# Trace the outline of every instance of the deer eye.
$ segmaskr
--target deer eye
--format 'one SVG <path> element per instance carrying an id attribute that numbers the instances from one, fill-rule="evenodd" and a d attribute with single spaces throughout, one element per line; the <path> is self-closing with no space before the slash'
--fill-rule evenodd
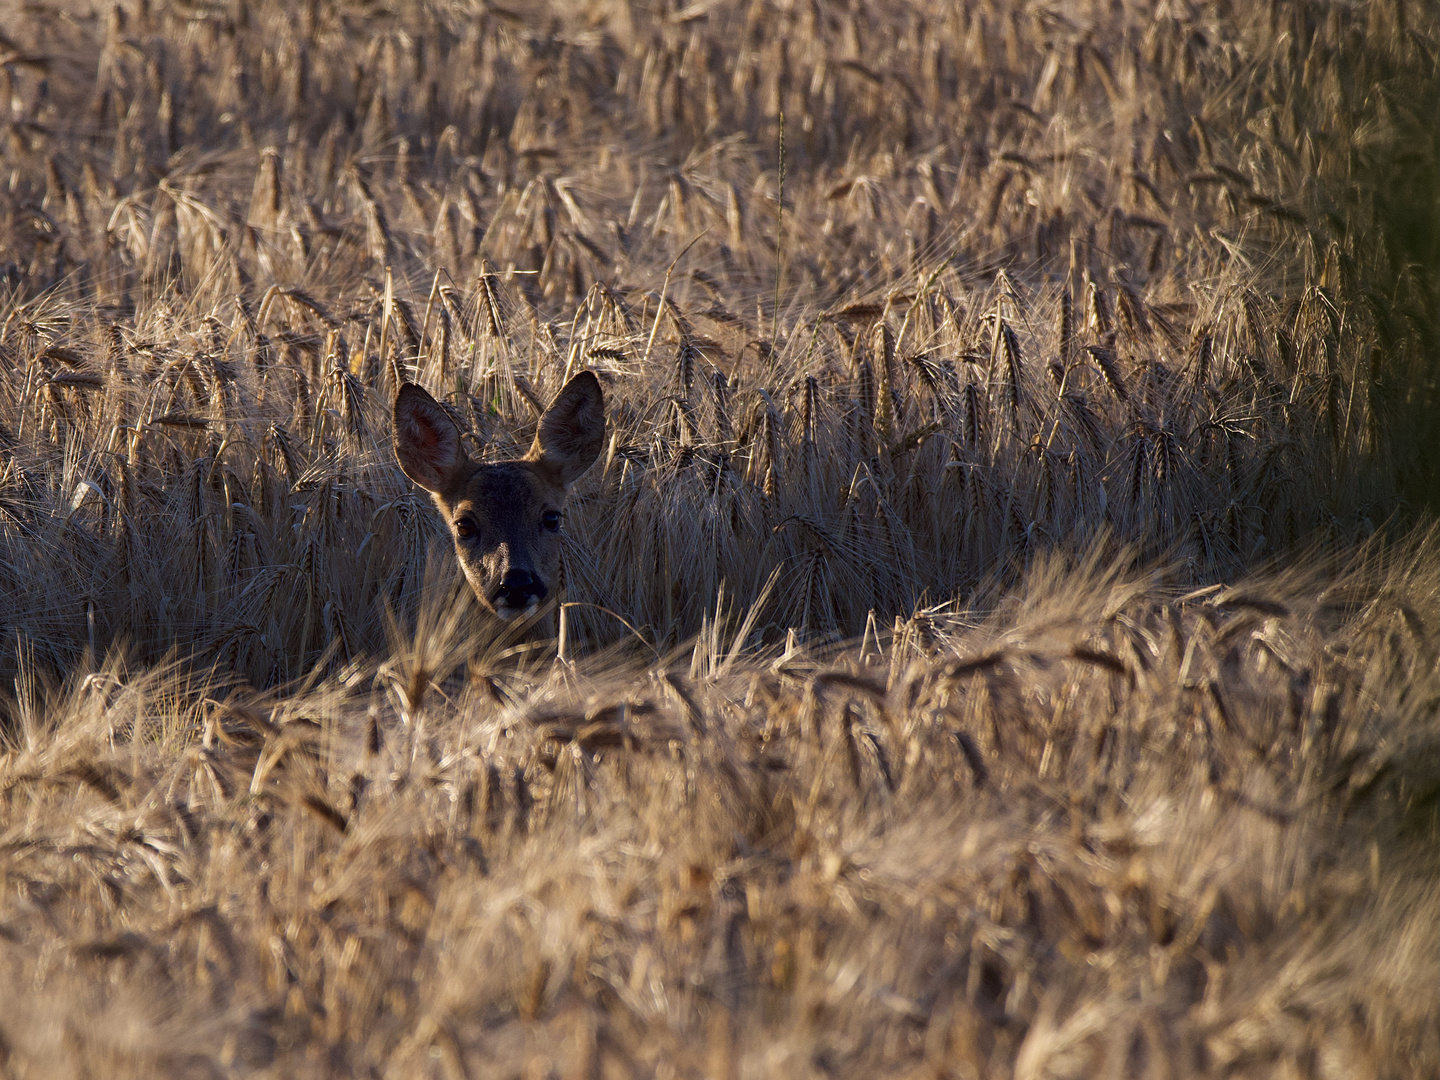
<path id="1" fill-rule="evenodd" d="M 454 525 L 456 536 L 464 541 L 473 538 L 476 534 L 476 528 L 474 524 L 469 518 L 458 520 Z"/>
<path id="2" fill-rule="evenodd" d="M 542 527 L 549 531 L 554 532 L 558 531 L 560 526 L 561 516 L 558 511 L 551 510 L 544 513 L 541 520 Z"/>

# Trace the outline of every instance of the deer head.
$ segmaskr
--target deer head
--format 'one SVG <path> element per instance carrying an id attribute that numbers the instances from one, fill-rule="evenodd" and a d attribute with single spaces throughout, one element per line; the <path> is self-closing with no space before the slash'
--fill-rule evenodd
<path id="1" fill-rule="evenodd" d="M 394 404 L 394 445 L 402 470 L 416 484 L 430 492 L 451 533 L 462 570 L 481 604 L 504 620 L 532 614 L 556 592 L 560 557 L 560 531 L 569 488 L 592 464 L 602 446 L 605 426 L 603 393 L 594 373 L 584 370 L 569 381 L 540 420 L 532 447 L 523 458 L 492 463 L 475 463 L 466 456 L 459 431 L 442 407 L 419 385 L 403 384 Z"/>

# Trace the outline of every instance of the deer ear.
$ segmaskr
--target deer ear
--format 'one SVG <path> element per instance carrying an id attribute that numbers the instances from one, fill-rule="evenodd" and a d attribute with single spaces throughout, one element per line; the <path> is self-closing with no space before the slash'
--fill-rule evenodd
<path id="1" fill-rule="evenodd" d="M 599 381 L 593 372 L 586 370 L 571 378 L 540 420 L 535 439 L 527 458 L 553 470 L 562 486 L 568 487 L 590 467 L 601 449 L 605 430 L 604 400 Z"/>
<path id="2" fill-rule="evenodd" d="M 393 414 L 393 439 L 398 460 L 405 474 L 419 486 L 433 493 L 440 493 L 449 489 L 467 470 L 469 463 L 460 440 L 460 432 L 439 404 L 421 387 L 406 382 L 401 388 L 395 402 Z"/>

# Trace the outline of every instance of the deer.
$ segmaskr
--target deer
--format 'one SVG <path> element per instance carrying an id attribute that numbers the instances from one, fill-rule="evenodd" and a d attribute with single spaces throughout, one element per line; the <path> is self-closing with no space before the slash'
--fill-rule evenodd
<path id="1" fill-rule="evenodd" d="M 596 375 L 586 369 L 569 380 L 539 420 L 533 443 L 524 457 L 494 462 L 475 462 L 466 454 L 458 427 L 437 401 L 420 386 L 406 382 L 398 391 L 393 408 L 393 443 L 403 474 L 429 494 L 448 527 L 461 570 L 482 608 L 505 622 L 520 621 L 537 628 L 553 609 L 558 593 L 562 526 L 568 493 L 598 456 L 605 435 L 604 395 Z"/>

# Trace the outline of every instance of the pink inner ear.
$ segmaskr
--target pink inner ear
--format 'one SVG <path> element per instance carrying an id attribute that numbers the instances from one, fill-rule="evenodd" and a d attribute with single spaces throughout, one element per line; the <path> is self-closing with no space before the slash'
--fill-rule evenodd
<path id="1" fill-rule="evenodd" d="M 433 425 L 420 421 L 412 422 L 412 440 L 420 449 L 428 451 L 437 448 L 439 441 L 439 433 Z"/>

